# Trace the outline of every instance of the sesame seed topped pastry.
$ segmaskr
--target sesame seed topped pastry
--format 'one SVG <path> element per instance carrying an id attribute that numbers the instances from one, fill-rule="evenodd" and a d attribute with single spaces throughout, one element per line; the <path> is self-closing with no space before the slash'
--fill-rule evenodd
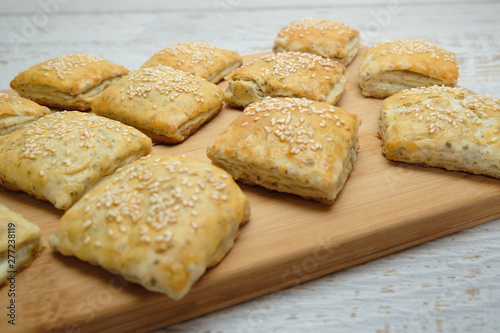
<path id="1" fill-rule="evenodd" d="M 37 225 L 27 220 L 21 215 L 14 212 L 4 205 L 0 204 L 0 285 L 6 283 L 7 278 L 11 275 L 7 272 L 12 271 L 17 273 L 22 269 L 29 265 L 36 256 L 42 251 L 43 247 L 41 241 L 41 230 Z M 15 238 L 10 238 L 9 235 L 15 235 Z"/>
<path id="2" fill-rule="evenodd" d="M 90 109 L 91 101 L 110 85 L 128 72 L 126 68 L 96 56 L 81 54 L 70 54 L 55 57 L 31 67 L 25 71 L 21 72 L 11 81 L 10 85 L 21 96 L 32 100 L 40 104 L 52 107 L 84 111 Z"/>
<path id="3" fill-rule="evenodd" d="M 462 88 L 453 88 L 442 86 L 434 86 L 422 88 L 415 88 L 398 93 L 386 99 L 382 104 L 381 131 L 383 142 L 383 151 L 388 159 L 398 161 L 412 163 L 419 163 L 423 165 L 487 175 L 500 179 L 500 99 L 491 97 L 487 95 L 476 95 Z"/>
<path id="4" fill-rule="evenodd" d="M 198 42 L 184 42 L 167 47 L 153 55 L 142 67 L 153 67 L 159 65 L 169 66 L 192 74 L 197 77 L 205 79 L 213 83 L 217 83 L 234 70 L 242 65 L 242 57 L 237 53 L 233 51 L 224 49 Z"/>
<path id="5" fill-rule="evenodd" d="M 459 70 L 455 54 L 427 41 L 419 40 L 409 40 L 401 41 L 397 40 L 378 44 L 370 48 L 362 58 L 359 69 L 359 84 L 364 95 L 379 98 L 385 98 L 405 89 L 436 85 L 456 86 L 459 74 Z"/>
<path id="6" fill-rule="evenodd" d="M 333 105 L 339 100 L 343 93 L 346 81 L 345 74 L 345 67 L 337 62 L 314 54 L 290 51 L 266 55 L 239 68 L 225 78 L 229 83 L 226 93 L 226 99 L 232 104 L 239 107 L 245 107 L 251 103 L 269 97 L 291 97 L 300 98 L 304 97 L 309 99 L 328 103 Z"/>
<path id="7" fill-rule="evenodd" d="M 119 167 L 149 153 L 152 148 L 152 142 L 147 136 L 135 129 L 113 120 L 91 114 L 75 111 L 62 111 L 45 116 L 18 130 L 0 138 L 0 185 L 8 189 L 23 191 L 43 200 L 49 201 L 58 209 L 67 209 L 103 177 L 112 173 Z"/>
<path id="8" fill-rule="evenodd" d="M 273 52 L 291 51 L 311 53 L 316 54 L 339 62 L 346 67 L 358 52 L 360 40 L 359 35 L 359 31 L 348 26 L 346 24 L 326 19 L 307 18 L 303 18 L 292 22 L 283 28 L 282 28 L 275 39 L 273 48 Z"/>
<path id="9" fill-rule="evenodd" d="M 30 100 L 12 95 L 0 92 L 0 137 L 11 132 L 17 130 L 43 116 L 50 114 L 50 109 L 40 105 Z"/>
<path id="10" fill-rule="evenodd" d="M 50 246 L 65 255 L 73 255 L 80 259 L 102 267 L 111 272 L 120 274 L 128 280 L 140 284 L 149 290 L 164 293 L 176 300 L 182 298 L 208 267 L 216 265 L 230 249 L 238 235 L 240 225 L 248 221 L 250 212 L 249 201 L 231 177 L 224 171 L 207 163 L 198 161 L 192 158 L 173 155 L 150 155 L 125 166 L 95 187 L 62 216 L 54 234 L 49 239 Z"/>
<path id="11" fill-rule="evenodd" d="M 268 98 L 250 105 L 216 139 L 207 149 L 207 154 L 214 164 L 225 169 L 237 180 L 250 184 L 256 184 L 272 190 L 294 194 L 330 205 L 342 189 L 355 160 L 358 147 L 358 128 L 361 122 L 358 117 L 340 108 L 321 102 L 295 98 Z"/>
<path id="12" fill-rule="evenodd" d="M 218 86 L 203 79 L 197 78 L 189 73 L 166 66 L 159 65 L 154 67 L 141 68 L 128 74 L 112 86 L 107 89 L 97 98 L 92 102 L 92 111 L 97 114 L 111 118 L 137 128 L 152 138 L 154 142 L 165 143 L 175 143 L 182 142 L 202 125 L 214 117 L 221 109 L 224 99 L 224 91 Z"/>

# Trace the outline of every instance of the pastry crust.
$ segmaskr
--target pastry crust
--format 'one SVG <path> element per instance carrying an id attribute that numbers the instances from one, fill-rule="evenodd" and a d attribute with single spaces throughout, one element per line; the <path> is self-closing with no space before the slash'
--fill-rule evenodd
<path id="1" fill-rule="evenodd" d="M 234 70 L 242 65 L 242 57 L 237 53 L 233 51 L 224 49 L 198 42 L 189 42 L 189 41 L 170 46 L 158 52 L 149 59 L 142 67 L 153 67 L 159 65 L 169 66 L 177 69 L 182 70 L 213 83 L 217 83 Z"/>
<path id="2" fill-rule="evenodd" d="M 364 95 L 379 98 L 385 98 L 405 89 L 436 85 L 456 86 L 459 74 L 459 70 L 455 54 L 427 41 L 419 40 L 409 40 L 401 41 L 397 40 L 378 44 L 369 49 L 363 57 L 360 64 L 358 81 Z"/>
<path id="3" fill-rule="evenodd" d="M 386 99 L 382 104 L 381 129 L 381 135 L 383 142 L 383 151 L 388 159 L 398 161 L 412 163 L 419 163 L 423 165 L 487 175 L 500 179 L 500 99 L 491 97 L 487 95 L 476 95 L 462 88 L 453 88 L 442 86 L 435 86 L 423 88 L 405 90 Z"/>
<path id="4" fill-rule="evenodd" d="M 343 23 L 326 19 L 308 18 L 303 18 L 292 22 L 283 28 L 282 28 L 275 39 L 273 47 L 273 52 L 293 51 L 311 53 L 340 62 L 344 66 L 349 65 L 359 49 L 360 40 L 359 35 L 359 31 L 350 27 Z"/>
<path id="5" fill-rule="evenodd" d="M 149 153 L 152 148 L 152 142 L 147 136 L 133 128 L 103 117 L 76 111 L 64 111 L 45 116 L 21 129 L 0 138 L 0 185 L 8 189 L 24 191 L 40 199 L 49 201 L 58 209 L 67 209 L 103 177 L 112 173 L 119 167 Z"/>
<path id="6" fill-rule="evenodd" d="M 0 92 L 0 137 L 21 128 L 30 123 L 42 117 L 51 113 L 50 109 L 40 105 L 30 100 L 12 95 Z"/>
<path id="7" fill-rule="evenodd" d="M 268 98 L 262 101 L 256 102 L 247 107 L 239 117 L 233 121 L 227 129 L 221 133 L 207 149 L 207 155 L 214 164 L 227 170 L 235 179 L 246 183 L 259 185 L 269 189 L 294 194 L 328 204 L 332 203 L 343 186 L 352 168 L 358 147 L 358 128 L 361 122 L 359 118 L 343 109 L 320 102 L 295 98 Z"/>
<path id="8" fill-rule="evenodd" d="M 32 100 L 43 105 L 72 110 L 89 110 L 91 101 L 107 87 L 129 72 L 123 67 L 96 56 L 81 54 L 70 54 L 55 57 L 36 65 L 20 73 L 11 81 L 10 85 L 21 96 Z"/>
<path id="9" fill-rule="evenodd" d="M 191 158 L 174 155 L 150 155 L 124 167 L 98 185 L 63 215 L 54 234 L 49 239 L 50 246 L 65 255 L 74 255 L 80 259 L 102 267 L 111 272 L 120 274 L 128 280 L 140 284 L 149 290 L 164 293 L 177 300 L 184 296 L 207 268 L 216 265 L 231 248 L 239 232 L 239 226 L 249 219 L 250 210 L 249 201 L 231 177 L 224 171 L 214 166 Z"/>
<path id="10" fill-rule="evenodd" d="M 137 128 L 152 138 L 155 142 L 166 143 L 177 143 L 183 141 L 203 124 L 213 118 L 221 109 L 224 99 L 224 91 L 216 85 L 205 80 L 197 78 L 190 74 L 167 66 L 159 66 L 143 68 L 130 73 L 108 89 L 92 102 L 92 111 L 97 114 L 111 118 Z"/>
<path id="11" fill-rule="evenodd" d="M 304 97 L 309 99 L 328 103 L 333 105 L 339 100 L 343 93 L 346 81 L 345 74 L 345 67 L 337 62 L 314 54 L 298 52 L 282 52 L 274 54 L 268 54 L 237 69 L 225 78 L 229 83 L 226 93 L 226 99 L 232 104 L 239 107 L 245 107 L 251 103 L 269 97 L 293 97 L 300 98 Z"/>
<path id="12" fill-rule="evenodd" d="M 33 260 L 43 249 L 41 241 L 41 230 L 37 225 L 26 220 L 23 216 L 12 211 L 4 205 L 0 204 L 0 285 L 5 284 L 12 271 L 16 274 L 22 269 L 30 265 Z M 14 234 L 15 238 L 9 236 Z"/>

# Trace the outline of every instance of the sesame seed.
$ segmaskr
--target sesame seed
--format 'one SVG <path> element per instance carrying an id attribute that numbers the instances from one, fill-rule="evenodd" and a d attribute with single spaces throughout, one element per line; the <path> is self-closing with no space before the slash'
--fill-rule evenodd
<path id="1" fill-rule="evenodd" d="M 140 241 L 147 243 L 150 243 L 151 241 L 150 237 L 146 235 L 144 235 L 140 237 Z"/>
<path id="2" fill-rule="evenodd" d="M 289 98 L 268 98 L 254 103 L 248 106 L 243 114 L 248 118 L 252 118 L 252 114 L 265 113 L 271 116 L 265 118 L 266 123 L 261 128 L 268 134 L 273 134 L 281 142 L 286 143 L 290 146 L 289 151 L 290 154 L 297 154 L 308 149 L 315 151 L 323 149 L 324 145 L 314 140 L 315 133 L 311 128 L 309 116 L 320 117 L 319 127 L 325 127 L 330 123 L 336 122 L 338 126 L 346 125 L 345 121 L 339 118 L 335 113 L 335 108 L 329 105 L 324 108 L 317 108 L 315 102 L 307 99 Z M 330 116 L 330 112 L 335 116 Z M 333 120 L 334 117 L 338 120 Z M 329 141 L 322 141 L 325 143 Z"/>
<path id="3" fill-rule="evenodd" d="M 422 40 L 396 40 L 398 41 L 393 41 L 377 44 L 373 47 L 375 48 L 379 47 L 383 45 L 383 49 L 380 53 L 380 55 L 386 55 L 390 54 L 395 55 L 411 55 L 429 53 L 431 58 L 438 59 L 449 62 L 457 63 L 456 56 L 455 54 L 446 50 L 435 44 Z"/>
<path id="4" fill-rule="evenodd" d="M 65 148 L 58 152 L 53 140 L 62 140 L 61 147 L 67 147 L 71 144 L 75 144 L 83 148 L 91 148 L 95 147 L 94 140 L 96 136 L 96 132 L 108 122 L 115 122 L 98 116 L 85 113 L 63 111 L 48 115 L 24 127 L 27 129 L 22 148 L 23 153 L 22 157 L 31 159 L 35 159 L 39 154 L 44 158 L 51 158 L 48 163 L 55 166 L 63 155 L 67 157 L 71 156 L 71 149 Z M 62 162 L 64 166 L 68 166 L 72 163 L 68 158 Z"/>
<path id="5" fill-rule="evenodd" d="M 278 37 L 282 38 L 289 34 L 293 34 L 298 33 L 300 38 L 305 38 L 304 34 L 307 35 L 314 30 L 322 34 L 344 35 L 348 37 L 358 35 L 359 33 L 357 30 L 350 27 L 343 23 L 334 21 L 333 20 L 313 18 L 303 18 L 292 22 L 280 30 Z"/>
<path id="6" fill-rule="evenodd" d="M 70 54 L 68 55 L 62 55 L 48 60 L 42 63 L 41 69 L 46 71 L 43 76 L 48 76 L 51 72 L 55 74 L 59 79 L 64 79 L 65 76 L 69 75 L 73 75 L 75 69 L 87 66 L 87 64 L 100 64 L 108 61 L 101 58 L 95 56 L 82 54 Z"/>
<path id="7" fill-rule="evenodd" d="M 204 101 L 200 91 L 200 80 L 189 73 L 166 66 L 159 65 L 154 67 L 146 67 L 129 73 L 125 78 L 132 82 L 126 92 L 129 99 L 136 98 L 146 98 L 150 92 L 154 90 L 166 96 L 173 101 L 182 94 L 186 93 L 194 95 L 196 100 L 200 103 Z"/>
<path id="8" fill-rule="evenodd" d="M 345 67 L 339 63 L 330 59 L 325 58 L 321 56 L 309 53 L 288 51 L 286 52 L 282 52 L 266 55 L 257 60 L 272 65 L 272 71 L 266 72 L 268 71 L 263 72 L 263 76 L 271 75 L 281 81 L 283 81 L 282 85 L 286 88 L 286 82 L 284 80 L 291 76 L 299 74 L 302 72 L 307 72 L 321 68 L 322 70 L 332 74 L 333 77 L 338 77 L 338 75 L 345 73 Z"/>
<path id="9" fill-rule="evenodd" d="M 92 224 L 92 221 L 90 220 L 85 221 L 82 225 L 82 228 L 85 230 L 89 228 Z"/>

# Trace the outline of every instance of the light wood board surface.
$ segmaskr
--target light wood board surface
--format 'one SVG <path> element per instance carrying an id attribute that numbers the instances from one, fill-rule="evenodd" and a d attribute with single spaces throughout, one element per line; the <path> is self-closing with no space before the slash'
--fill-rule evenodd
<path id="1" fill-rule="evenodd" d="M 64 331 L 69 332 L 137 332 L 150 330 L 187 319 L 348 267 L 454 232 L 500 217 L 500 181 L 492 178 L 392 162 L 385 159 L 381 152 L 381 142 L 377 135 L 380 100 L 362 97 L 355 77 L 363 48 L 347 71 L 348 81 L 345 92 L 338 105 L 362 118 L 358 158 L 344 188 L 331 207 L 289 195 L 240 184 L 250 200 L 252 211 L 250 222 L 242 228 L 240 236 L 232 250 L 222 262 L 204 275 L 185 298 L 179 301 L 172 301 L 163 295 L 150 292 L 102 269 L 69 257 L 64 257 L 47 248 L 31 266 L 16 276 L 18 322 L 14 331 L 25 332 Z M 39 225 L 43 231 L 43 241 L 45 246 L 62 213 L 48 203 L 37 200 L 26 194 L 0 190 L 0 202 Z M 158 145 L 154 147 L 154 154 L 180 153 L 209 162 L 205 154 L 206 147 L 241 111 L 225 106 L 219 115 L 183 143 L 175 146 Z M 8 300 L 6 292 L 0 294 L 0 306 L 5 309 Z M 6 320 L 0 323 L 0 331 L 11 329 Z M 245 61 L 253 60 L 254 56 L 245 56 Z"/>

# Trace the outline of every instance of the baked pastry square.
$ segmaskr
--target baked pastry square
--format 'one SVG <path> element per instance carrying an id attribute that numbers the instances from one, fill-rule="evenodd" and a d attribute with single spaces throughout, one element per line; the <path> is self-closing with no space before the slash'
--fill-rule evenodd
<path id="1" fill-rule="evenodd" d="M 321 102 L 295 98 L 268 98 L 249 105 L 240 116 L 233 121 L 227 129 L 223 131 L 207 149 L 207 155 L 214 164 L 227 170 L 235 179 L 246 183 L 259 185 L 272 190 L 294 194 L 328 204 L 332 203 L 343 186 L 353 166 L 358 148 L 358 128 L 361 122 L 358 117 L 340 108 Z"/>
<path id="2" fill-rule="evenodd" d="M 23 191 L 43 200 L 49 201 L 58 209 L 67 209 L 103 177 L 112 173 L 119 167 L 151 152 L 152 146 L 151 139 L 137 130 L 113 120 L 91 114 L 75 111 L 62 111 L 45 116 L 19 130 L 11 133 L 0 138 L 0 185 L 8 189 Z"/>
<path id="3" fill-rule="evenodd" d="M 487 95 L 476 95 L 462 88 L 453 88 L 442 86 L 429 87 L 406 90 L 388 98 L 383 102 L 381 112 L 381 135 L 383 142 L 383 151 L 388 159 L 398 161 L 412 163 L 418 163 L 423 165 L 487 175 L 500 179 L 500 99 L 491 97 Z"/>
<path id="4" fill-rule="evenodd" d="M 242 57 L 237 53 L 233 51 L 220 48 L 203 43 L 197 42 L 190 42 L 189 41 L 167 47 L 153 55 L 142 67 L 153 67 L 159 65 L 169 66 L 192 74 L 197 77 L 205 79 L 213 83 L 217 83 L 234 70 L 242 65 Z"/>
<path id="5" fill-rule="evenodd" d="M 455 86 L 459 75 L 459 71 L 455 54 L 427 41 L 419 40 L 398 40 L 378 44 L 369 49 L 362 58 L 359 69 L 359 84 L 364 95 L 379 98 L 385 98 L 405 89 L 436 85 Z"/>
<path id="6" fill-rule="evenodd" d="M 21 96 L 32 100 L 43 105 L 72 110 L 89 110 L 92 99 L 99 95 L 103 90 L 129 71 L 125 68 L 97 56 L 82 54 L 69 54 L 55 57 L 33 66 L 17 75 L 10 83 L 11 87 Z"/>
<path id="7" fill-rule="evenodd" d="M 155 142 L 166 143 L 175 143 L 182 142 L 202 125 L 212 119 L 221 109 L 224 99 L 224 91 L 218 86 L 203 79 L 197 78 L 186 72 L 166 66 L 159 65 L 154 67 L 143 68 L 132 72 L 107 89 L 92 102 L 92 111 L 97 114 L 114 119 L 137 128 L 152 138 Z"/>
<path id="8" fill-rule="evenodd" d="M 128 280 L 140 284 L 149 290 L 164 293 L 176 300 L 182 298 L 205 271 L 219 262 L 231 248 L 239 232 L 239 226 L 249 219 L 250 210 L 249 201 L 231 177 L 224 171 L 207 163 L 176 155 L 150 155 L 123 167 L 93 189 L 64 214 L 49 242 L 52 247 L 64 255 L 73 255 L 80 259 L 102 267 L 111 272 L 120 274 Z"/>
<path id="9" fill-rule="evenodd" d="M 12 95 L 0 92 L 0 137 L 21 128 L 26 125 L 42 117 L 51 113 L 50 109 L 40 105 L 30 100 Z"/>
<path id="10" fill-rule="evenodd" d="M 17 273 L 23 268 L 29 265 L 43 248 L 41 241 L 41 229 L 35 224 L 26 220 L 23 216 L 12 211 L 4 205 L 0 203 L 0 285 L 5 284 L 12 271 Z"/>
<path id="11" fill-rule="evenodd" d="M 292 22 L 282 28 L 275 39 L 273 47 L 273 52 L 291 51 L 311 53 L 319 55 L 339 62 L 345 66 L 349 65 L 359 49 L 360 39 L 358 30 L 354 29 L 343 23 L 326 19 L 308 18 L 303 18 Z"/>
<path id="12" fill-rule="evenodd" d="M 228 101 L 235 106 L 244 107 L 256 101 L 269 97 L 291 97 L 300 98 L 304 97 L 309 99 L 328 103 L 333 105 L 339 100 L 343 93 L 346 81 L 345 74 L 345 67 L 337 62 L 314 54 L 291 51 L 265 55 L 237 69 L 225 78 L 229 83 L 225 93 Z"/>

